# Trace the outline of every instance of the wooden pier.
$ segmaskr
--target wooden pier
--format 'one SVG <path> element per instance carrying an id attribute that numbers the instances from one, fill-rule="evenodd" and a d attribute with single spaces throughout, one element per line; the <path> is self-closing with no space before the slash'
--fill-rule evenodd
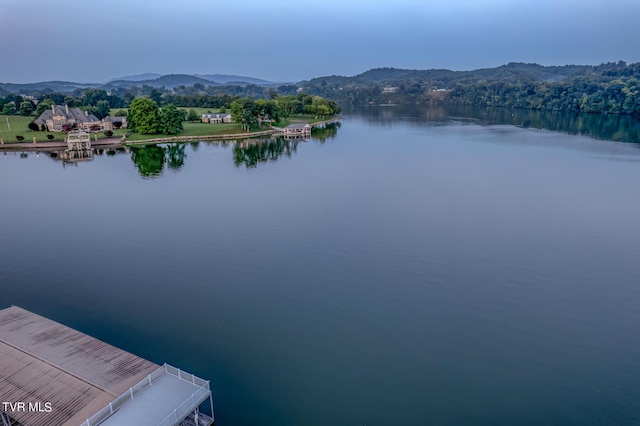
<path id="1" fill-rule="evenodd" d="M 0 425 L 9 422 L 25 426 L 62 426 L 79 425 L 94 426 L 107 422 L 114 425 L 157 425 L 160 418 L 167 425 L 177 425 L 192 414 L 205 421 L 200 424 L 212 424 L 212 417 L 200 414 L 197 407 L 207 399 L 212 400 L 208 382 L 167 365 L 161 366 L 58 323 L 17 307 L 0 310 L 0 400 L 14 405 L 0 407 Z M 185 405 L 185 395 L 191 398 Z M 145 404 L 136 404 L 136 398 Z M 151 406 L 153 412 L 145 413 Z M 160 395 L 161 403 L 155 400 Z M 181 407 L 183 412 L 175 411 Z"/>

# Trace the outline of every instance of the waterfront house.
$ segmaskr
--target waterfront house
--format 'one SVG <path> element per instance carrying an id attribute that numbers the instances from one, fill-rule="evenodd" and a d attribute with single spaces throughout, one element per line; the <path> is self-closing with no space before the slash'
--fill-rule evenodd
<path id="1" fill-rule="evenodd" d="M 67 105 L 61 106 L 52 105 L 51 109 L 45 111 L 33 122 L 39 126 L 45 125 L 48 130 L 52 132 L 66 132 L 74 129 L 88 131 L 95 131 L 102 130 L 102 122 L 96 116 L 78 108 L 69 108 Z"/>
<path id="2" fill-rule="evenodd" d="M 231 114 L 225 113 L 208 113 L 206 114 L 202 114 L 201 118 L 202 122 L 207 123 L 216 124 L 225 123 L 229 123 L 233 122 Z"/>

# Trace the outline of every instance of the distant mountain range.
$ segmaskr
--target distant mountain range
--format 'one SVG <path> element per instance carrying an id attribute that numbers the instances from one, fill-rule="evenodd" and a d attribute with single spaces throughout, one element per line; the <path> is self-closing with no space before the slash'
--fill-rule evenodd
<path id="1" fill-rule="evenodd" d="M 37 96 L 55 92 L 62 93 L 70 93 L 78 89 L 92 88 L 110 90 L 117 88 L 125 88 L 145 85 L 158 88 L 163 87 L 170 89 L 180 86 L 192 86 L 199 83 L 205 86 L 232 85 L 245 86 L 249 84 L 264 86 L 277 85 L 275 83 L 252 77 L 234 75 L 218 74 L 197 75 L 177 74 L 164 75 L 152 73 L 125 76 L 112 79 L 105 83 L 80 83 L 61 81 L 52 81 L 22 84 L 0 83 L 0 95 L 12 93 Z"/>
<path id="2" fill-rule="evenodd" d="M 179 86 L 191 87 L 197 85 L 218 87 L 227 85 L 242 86 L 254 85 L 265 87 L 275 87 L 287 85 L 283 90 L 288 93 L 295 93 L 297 87 L 301 87 L 306 93 L 316 94 L 337 100 L 356 100 L 353 95 L 354 91 L 358 92 L 358 100 L 363 91 L 371 90 L 375 93 L 389 94 L 405 92 L 417 93 L 424 90 L 447 89 L 462 85 L 483 85 L 496 83 L 517 85 L 538 84 L 553 84 L 573 80 L 582 76 L 600 75 L 603 79 L 609 78 L 604 74 L 622 69 L 627 73 L 634 73 L 638 64 L 627 65 L 621 61 L 594 66 L 582 65 L 548 66 L 526 63 L 512 63 L 492 68 L 487 68 L 468 71 L 455 71 L 443 69 L 416 70 L 392 68 L 376 68 L 354 76 L 325 76 L 295 83 L 276 83 L 252 77 L 222 74 L 203 74 L 199 75 L 177 74 L 163 75 L 152 73 L 125 76 L 113 79 L 106 83 L 81 83 L 56 81 L 22 84 L 0 83 L 0 96 L 12 93 L 27 95 L 38 96 L 54 92 L 63 93 L 70 93 L 79 89 L 91 88 L 122 91 L 134 86 L 147 86 L 157 88 L 173 89 Z M 237 89 L 227 89 L 221 87 L 216 93 L 238 93 Z M 251 94 L 257 89 L 250 89 Z"/>
<path id="3" fill-rule="evenodd" d="M 391 68 L 376 68 L 351 77 L 331 76 L 319 77 L 299 84 L 313 86 L 319 85 L 326 86 L 327 84 L 340 86 L 382 84 L 392 84 L 402 82 L 417 81 L 424 82 L 428 81 L 445 88 L 449 83 L 475 83 L 481 80 L 490 81 L 517 82 L 530 81 L 556 82 L 578 74 L 594 70 L 593 66 L 582 65 L 544 66 L 536 64 L 520 63 L 511 63 L 497 67 L 473 70 L 469 71 L 455 71 L 444 69 L 414 70 Z"/>
<path id="4" fill-rule="evenodd" d="M 102 86 L 103 89 L 108 90 L 116 88 L 125 88 L 133 86 L 140 86 L 144 85 L 158 88 L 163 87 L 168 89 L 172 89 L 178 86 L 192 86 L 199 83 L 205 86 L 216 86 L 220 83 L 215 82 L 191 75 L 175 74 L 171 74 L 169 75 L 164 75 L 153 79 L 139 80 L 119 80 L 111 81 Z"/>
<path id="5" fill-rule="evenodd" d="M 110 79 L 107 83 L 109 83 L 115 81 L 140 81 L 158 79 L 156 78 L 162 77 L 162 74 L 152 73 L 143 73 L 145 74 L 141 74 L 126 76 L 118 77 Z"/>
<path id="6" fill-rule="evenodd" d="M 161 82 L 171 80 L 177 81 L 181 78 L 188 83 L 189 77 L 193 77 L 201 79 L 208 83 L 211 82 L 219 84 L 228 84 L 232 83 L 245 84 L 266 85 L 275 84 L 269 81 L 252 77 L 223 74 L 207 74 L 203 75 L 195 74 L 191 75 L 181 74 L 175 74 L 165 75 L 154 73 L 146 73 L 137 75 L 125 76 L 111 79 L 107 83 L 112 83 L 117 81 L 136 82 L 154 82 L 160 79 Z M 171 76 L 173 79 L 166 79 Z M 188 85 L 182 83 L 178 85 Z"/>

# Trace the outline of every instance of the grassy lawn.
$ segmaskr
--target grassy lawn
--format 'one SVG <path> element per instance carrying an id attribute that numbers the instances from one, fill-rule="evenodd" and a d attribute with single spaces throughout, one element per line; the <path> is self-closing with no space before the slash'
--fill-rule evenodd
<path id="1" fill-rule="evenodd" d="M 201 115 L 207 113 L 218 113 L 220 109 L 218 108 L 203 108 L 195 107 L 191 108 L 185 107 L 179 107 L 178 109 L 187 111 L 187 112 L 191 109 L 192 109 L 199 115 Z M 230 110 L 227 110 L 226 113 L 231 113 Z"/>
<path id="2" fill-rule="evenodd" d="M 4 141 L 6 143 L 17 143 L 16 135 L 24 136 L 24 141 L 21 143 L 32 143 L 35 136 L 37 142 L 61 141 L 65 139 L 66 134 L 62 133 L 56 133 L 44 131 L 36 132 L 29 130 L 28 125 L 37 117 L 12 116 L 0 115 L 0 136 Z M 51 133 L 54 137 L 54 140 L 49 140 L 46 136 Z"/>
<path id="3" fill-rule="evenodd" d="M 280 119 L 282 120 L 273 126 L 282 128 L 295 123 L 300 123 L 302 122 L 311 124 L 327 120 L 328 120 L 332 117 L 319 118 L 309 115 L 293 115 L 285 119 Z"/>
<path id="4" fill-rule="evenodd" d="M 240 123 L 224 123 L 220 124 L 198 123 L 192 123 L 184 122 L 184 130 L 174 136 L 202 136 L 228 134 L 240 134 L 245 133 L 241 128 Z M 135 133 L 131 133 L 127 138 L 128 141 L 136 141 L 160 138 L 166 137 L 170 137 L 173 135 L 148 135 Z M 261 130 L 267 130 L 265 128 Z"/>
<path id="5" fill-rule="evenodd" d="M 109 114 L 110 116 L 114 117 L 117 112 L 119 111 L 123 111 L 126 113 L 128 110 L 128 108 L 111 108 Z"/>
<path id="6" fill-rule="evenodd" d="M 55 142 L 64 141 L 67 133 L 58 132 L 40 131 L 36 132 L 29 130 L 28 125 L 37 117 L 12 116 L 0 115 L 0 137 L 4 140 L 5 144 L 12 143 L 18 143 L 16 136 L 19 135 L 24 137 L 23 144 L 33 142 L 33 137 L 35 137 L 37 142 Z M 120 137 L 125 134 L 126 130 L 115 130 L 113 137 Z M 92 134 L 92 141 L 97 134 L 98 139 L 105 139 L 106 135 L 102 132 Z M 46 138 L 49 134 L 53 135 L 54 139 Z"/>

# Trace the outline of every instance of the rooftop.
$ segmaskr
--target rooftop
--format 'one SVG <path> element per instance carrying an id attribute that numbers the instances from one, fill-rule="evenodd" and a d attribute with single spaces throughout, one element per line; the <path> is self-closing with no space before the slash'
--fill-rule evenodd
<path id="1" fill-rule="evenodd" d="M 43 112 L 34 122 L 39 125 L 44 124 L 54 117 L 54 109 L 55 111 L 55 116 L 65 117 L 67 120 L 74 119 L 79 123 L 95 122 L 100 121 L 96 116 L 85 111 L 79 108 L 73 108 L 59 105 L 55 105 Z"/>
<path id="2" fill-rule="evenodd" d="M 307 123 L 294 123 L 285 127 L 285 129 L 301 129 L 306 128 L 311 126 Z"/>

